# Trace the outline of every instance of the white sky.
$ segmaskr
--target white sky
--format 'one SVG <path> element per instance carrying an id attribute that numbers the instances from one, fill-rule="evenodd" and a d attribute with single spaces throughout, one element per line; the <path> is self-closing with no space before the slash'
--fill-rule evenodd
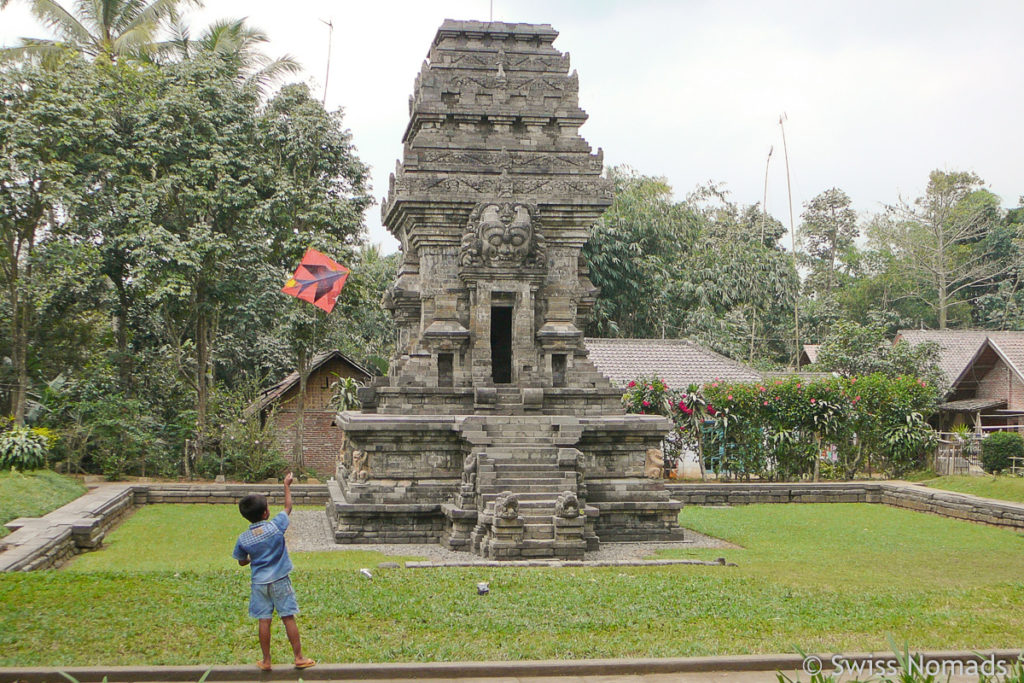
<path id="1" fill-rule="evenodd" d="M 580 77 L 580 102 L 591 118 L 580 131 L 594 148 L 604 148 L 606 164 L 627 163 L 645 174 L 666 176 L 680 198 L 707 180 L 723 181 L 735 201 L 745 204 L 761 202 L 767 151 L 774 146 L 768 184 L 768 210 L 788 226 L 785 169 L 778 117 L 785 112 L 796 223 L 806 200 L 835 185 L 847 192 L 862 215 L 879 210 L 883 204 L 921 194 L 932 168 L 978 172 L 1009 207 L 1024 193 L 1024 133 L 1021 122 L 1024 6 L 1020 0 L 826 1 L 494 0 L 495 21 L 549 23 L 561 33 L 554 46 L 570 54 Z M 488 20 L 489 0 L 385 0 L 350 2 L 342 0 L 207 0 L 205 9 L 191 13 L 196 32 L 213 19 L 245 17 L 270 35 L 269 55 L 289 53 L 300 59 L 316 92 L 322 92 L 328 40 L 327 27 L 318 19 L 333 19 L 335 26 L 327 106 L 343 107 L 361 159 L 372 167 L 374 193 L 379 203 L 401 149 L 401 136 L 408 119 L 407 100 L 432 38 L 444 18 Z M 46 35 L 19 0 L 0 13 L 0 44 L 15 45 L 18 37 Z M 380 225 L 378 205 L 367 213 L 370 238 L 392 252 L 398 245 Z"/>

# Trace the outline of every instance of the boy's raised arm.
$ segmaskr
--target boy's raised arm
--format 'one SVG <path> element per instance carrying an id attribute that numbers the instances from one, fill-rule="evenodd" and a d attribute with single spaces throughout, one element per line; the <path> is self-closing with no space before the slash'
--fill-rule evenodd
<path id="1" fill-rule="evenodd" d="M 292 472 L 288 472 L 283 480 L 284 486 L 284 510 L 286 514 L 290 516 L 293 507 L 290 487 L 293 481 L 293 476 Z"/>

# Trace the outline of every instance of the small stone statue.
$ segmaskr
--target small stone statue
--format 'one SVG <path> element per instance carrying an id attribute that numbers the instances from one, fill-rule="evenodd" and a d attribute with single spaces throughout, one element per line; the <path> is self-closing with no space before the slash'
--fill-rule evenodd
<path id="1" fill-rule="evenodd" d="M 510 491 L 506 491 L 497 495 L 495 502 L 495 516 L 501 519 L 508 520 L 514 520 L 518 518 L 519 512 L 519 501 L 517 496 Z"/>
<path id="2" fill-rule="evenodd" d="M 650 448 L 646 450 L 646 459 L 644 471 L 645 478 L 659 479 L 663 477 L 664 460 L 663 453 L 660 449 Z"/>
<path id="3" fill-rule="evenodd" d="M 355 449 L 352 453 L 352 475 L 357 483 L 364 483 L 368 480 L 370 473 L 368 455 L 365 451 Z"/>
<path id="4" fill-rule="evenodd" d="M 462 475 L 462 480 L 463 484 L 474 485 L 476 481 L 477 465 L 477 454 L 472 452 L 465 457 Z"/>
<path id="5" fill-rule="evenodd" d="M 580 513 L 580 505 L 576 494 L 571 491 L 565 491 L 560 495 L 556 501 L 555 510 L 555 515 L 560 518 L 570 519 L 574 519 L 578 517 Z"/>

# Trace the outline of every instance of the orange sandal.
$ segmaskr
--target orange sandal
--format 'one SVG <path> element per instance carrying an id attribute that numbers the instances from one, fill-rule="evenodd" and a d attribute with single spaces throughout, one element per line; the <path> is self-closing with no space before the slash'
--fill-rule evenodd
<path id="1" fill-rule="evenodd" d="M 272 665 L 266 664 L 265 665 L 262 661 L 258 661 L 256 665 L 262 671 L 267 672 L 272 671 Z"/>
<path id="2" fill-rule="evenodd" d="M 294 668 L 299 669 L 306 669 L 315 666 L 316 662 L 311 659 L 307 658 L 300 662 L 295 662 Z"/>

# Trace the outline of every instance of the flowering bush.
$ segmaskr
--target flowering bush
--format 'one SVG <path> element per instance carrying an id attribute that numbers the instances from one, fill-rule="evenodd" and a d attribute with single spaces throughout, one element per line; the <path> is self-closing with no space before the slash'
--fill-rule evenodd
<path id="1" fill-rule="evenodd" d="M 776 479 L 793 479 L 817 473 L 821 453 L 830 452 L 829 474 L 850 478 L 872 461 L 891 475 L 899 475 L 919 461 L 925 451 L 934 443 L 932 432 L 922 417 L 932 412 L 940 396 L 936 387 L 910 376 L 892 378 L 878 373 L 861 377 L 831 377 L 809 381 L 796 377 L 768 379 L 761 382 L 731 382 L 716 380 L 701 387 L 691 386 L 684 392 L 672 392 L 660 380 L 644 378 L 631 383 L 622 401 L 630 412 L 660 414 L 672 418 L 675 428 L 669 441 L 699 453 L 702 465 L 722 475 Z"/>

